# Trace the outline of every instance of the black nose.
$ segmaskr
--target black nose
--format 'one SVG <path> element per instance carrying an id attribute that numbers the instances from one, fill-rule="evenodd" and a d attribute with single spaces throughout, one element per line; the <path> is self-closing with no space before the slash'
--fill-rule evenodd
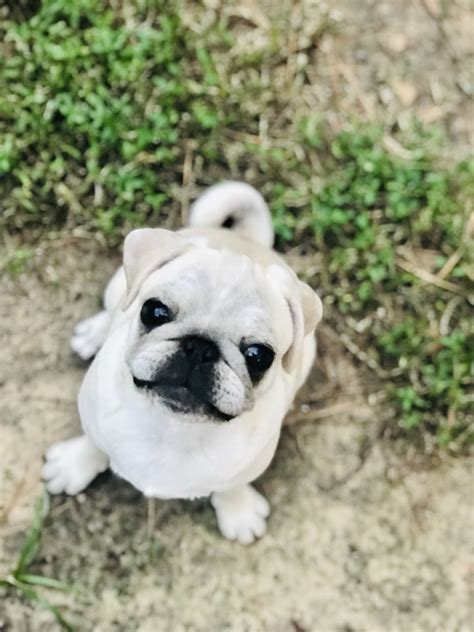
<path id="1" fill-rule="evenodd" d="M 191 336 L 183 339 L 181 345 L 184 352 L 188 357 L 193 359 L 197 363 L 203 364 L 215 362 L 219 357 L 219 351 L 216 345 L 208 339 L 196 336 Z"/>

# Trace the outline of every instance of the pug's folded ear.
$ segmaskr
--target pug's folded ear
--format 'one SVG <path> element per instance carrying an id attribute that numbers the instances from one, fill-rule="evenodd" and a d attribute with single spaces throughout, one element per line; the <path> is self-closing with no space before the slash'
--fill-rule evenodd
<path id="1" fill-rule="evenodd" d="M 300 297 L 303 315 L 304 329 L 304 334 L 305 336 L 314 331 L 322 318 L 323 312 L 323 307 L 321 299 L 311 287 L 305 283 L 299 281 L 298 286 L 298 292 Z"/>
<path id="2" fill-rule="evenodd" d="M 310 286 L 298 280 L 295 290 L 289 292 L 286 297 L 292 320 L 293 330 L 293 339 L 289 348 L 283 357 L 282 362 L 283 367 L 287 373 L 291 373 L 294 369 L 296 365 L 296 357 L 303 352 L 303 343 L 304 337 L 312 333 L 322 318 L 322 303 L 320 299 Z"/>
<path id="3" fill-rule="evenodd" d="M 282 358 L 282 365 L 287 373 L 291 373 L 296 365 L 296 358 L 302 351 L 304 338 L 313 332 L 321 320 L 323 312 L 322 302 L 314 290 L 308 285 L 300 281 L 293 272 L 280 266 L 271 266 L 271 273 L 273 278 L 278 281 L 286 300 L 291 317 L 292 325 L 292 342 Z"/>
<path id="4" fill-rule="evenodd" d="M 179 234 L 165 229 L 155 229 L 145 228 L 135 230 L 128 234 L 124 242 L 123 262 L 127 286 L 127 290 L 122 309 L 126 311 L 137 296 L 141 286 L 151 273 L 175 259 L 194 246 L 186 238 Z"/>

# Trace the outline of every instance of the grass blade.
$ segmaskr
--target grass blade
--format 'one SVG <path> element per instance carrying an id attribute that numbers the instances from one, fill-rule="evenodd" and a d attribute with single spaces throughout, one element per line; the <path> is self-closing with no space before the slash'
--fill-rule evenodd
<path id="1" fill-rule="evenodd" d="M 46 491 L 44 491 L 43 495 L 36 504 L 32 524 L 21 550 L 15 571 L 15 575 L 22 574 L 24 570 L 26 570 L 32 561 L 39 547 L 41 537 L 41 533 L 44 520 L 49 510 L 49 497 Z"/>
<path id="2" fill-rule="evenodd" d="M 59 580 L 53 578 L 32 574 L 16 574 L 15 577 L 17 581 L 23 583 L 36 586 L 40 586 L 53 589 L 58 590 L 65 592 L 69 592 L 73 589 L 71 586 Z"/>

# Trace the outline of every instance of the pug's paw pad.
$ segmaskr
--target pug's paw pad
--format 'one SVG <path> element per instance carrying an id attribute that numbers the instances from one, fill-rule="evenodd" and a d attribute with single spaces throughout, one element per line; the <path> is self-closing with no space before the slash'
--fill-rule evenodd
<path id="1" fill-rule="evenodd" d="M 83 360 L 89 360 L 98 352 L 105 340 L 110 321 L 110 316 L 108 312 L 104 310 L 91 317 L 81 321 L 77 324 L 70 342 L 71 349 Z"/>
<path id="2" fill-rule="evenodd" d="M 47 450 L 42 475 L 47 490 L 52 494 L 65 493 L 69 495 L 75 495 L 84 490 L 96 476 L 107 469 L 109 463 L 106 455 L 95 447 L 87 437 L 83 435 L 72 439 L 54 444 Z"/>
<path id="3" fill-rule="evenodd" d="M 215 509 L 219 528 L 221 532 L 227 539 L 236 540 L 243 544 L 250 544 L 257 538 L 262 537 L 266 530 L 266 519 L 270 513 L 270 507 L 268 501 L 249 484 L 228 492 L 214 493 L 211 498 L 211 503 Z"/>

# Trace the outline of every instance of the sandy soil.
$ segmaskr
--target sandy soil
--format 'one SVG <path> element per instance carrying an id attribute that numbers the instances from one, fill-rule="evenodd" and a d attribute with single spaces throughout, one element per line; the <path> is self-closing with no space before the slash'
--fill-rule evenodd
<path id="1" fill-rule="evenodd" d="M 147 502 L 132 487 L 106 473 L 85 493 L 76 498 L 55 498 L 44 530 L 42 550 L 32 571 L 76 584 L 78 591 L 69 595 L 50 592 L 49 597 L 81 631 L 200 631 L 263 632 L 469 632 L 474 631 L 471 587 L 474 571 L 474 490 L 472 464 L 466 457 L 434 463 L 421 459 L 408 444 L 387 442 L 382 436 L 384 413 L 379 387 L 347 354 L 326 324 L 320 332 L 321 354 L 318 366 L 289 418 L 274 463 L 258 484 L 271 501 L 273 511 L 265 539 L 247 548 L 226 541 L 218 534 L 214 514 L 206 502 Z M 34 260 L 38 270 L 30 269 L 18 279 L 3 278 L 0 296 L 0 334 L 3 348 L 0 370 L 0 535 L 1 541 L 0 576 L 13 566 L 31 518 L 33 504 L 41 492 L 40 472 L 43 452 L 50 443 L 79 432 L 75 398 L 86 367 L 69 352 L 68 341 L 75 321 L 96 311 L 102 286 L 118 262 L 88 240 L 58 237 Z M 440 24 L 438 0 L 387 2 L 337 0 L 330 5 L 341 25 L 314 50 L 315 83 L 302 87 L 302 97 L 317 105 L 337 128 L 339 113 L 348 111 L 393 125 L 407 125 L 408 112 L 416 112 L 424 121 L 445 123 L 456 153 L 465 153 L 472 133 L 467 95 L 469 2 L 453 2 L 454 16 Z M 33 632 L 58 629 L 49 613 L 10 594 L 0 604 L 0 631 Z M 310 23 L 312 2 L 303 5 Z M 304 19 L 295 8 L 294 19 Z"/>

